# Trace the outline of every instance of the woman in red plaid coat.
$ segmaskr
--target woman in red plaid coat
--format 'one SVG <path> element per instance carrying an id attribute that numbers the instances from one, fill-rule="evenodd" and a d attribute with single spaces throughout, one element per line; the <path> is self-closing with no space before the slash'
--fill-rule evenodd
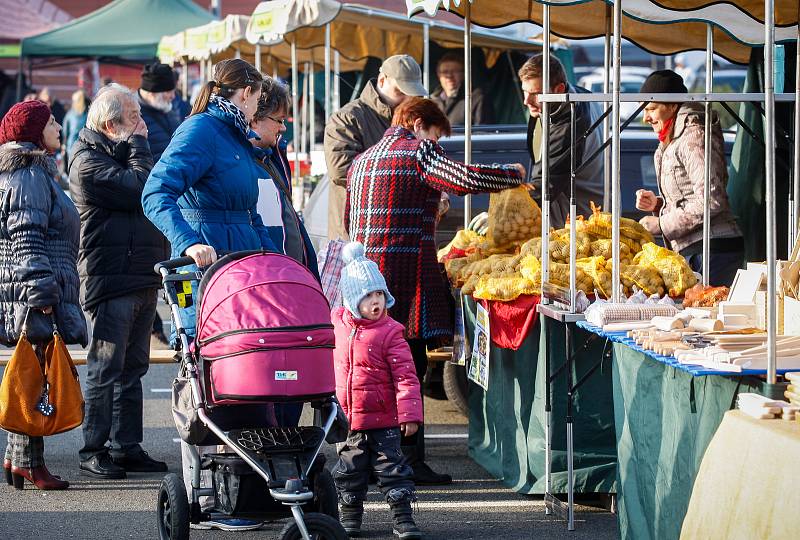
<path id="1" fill-rule="evenodd" d="M 467 165 L 450 160 L 436 141 L 441 136 L 450 134 L 450 122 L 433 101 L 421 98 L 408 98 L 395 111 L 392 125 L 379 142 L 355 159 L 348 173 L 348 200 L 344 218 L 351 240 L 360 242 L 366 247 L 366 256 L 377 263 L 396 302 L 389 315 L 405 326 L 405 336 L 411 348 L 418 376 L 422 382 L 427 366 L 426 345 L 436 346 L 452 339 L 454 324 L 452 302 L 448 284 L 439 267 L 434 237 L 438 208 L 443 191 L 459 195 L 499 191 L 522 184 L 525 170 L 521 165 Z M 429 469 L 422 462 L 424 449 L 417 449 L 416 460 L 411 459 L 417 479 L 428 476 Z"/>

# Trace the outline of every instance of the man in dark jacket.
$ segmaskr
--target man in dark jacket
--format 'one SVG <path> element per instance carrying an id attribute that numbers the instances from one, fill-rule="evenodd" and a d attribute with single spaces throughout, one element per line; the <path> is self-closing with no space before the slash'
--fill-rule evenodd
<path id="1" fill-rule="evenodd" d="M 183 119 L 180 110 L 176 108 L 176 74 L 169 65 L 157 63 L 144 66 L 138 97 L 141 110 L 141 115 L 146 125 L 148 133 L 147 137 L 154 162 L 157 162 L 168 145 L 175 131 Z M 168 341 L 163 330 L 163 323 L 157 312 L 153 322 L 152 336 L 154 345 L 158 343 L 163 346 L 168 346 Z"/>
<path id="2" fill-rule="evenodd" d="M 437 64 L 437 75 L 440 86 L 431 94 L 431 98 L 443 111 L 452 125 L 462 127 L 465 123 L 465 115 L 464 62 L 463 55 L 453 52 L 449 52 L 444 54 Z M 476 86 L 472 90 L 471 100 L 472 118 L 473 125 L 494 123 L 494 109 L 490 98 L 484 94 L 481 88 Z"/>
<path id="3" fill-rule="evenodd" d="M 394 108 L 410 96 L 426 96 L 427 92 L 423 85 L 421 68 L 410 55 L 396 55 L 384 60 L 377 81 L 372 80 L 367 83 L 357 100 L 349 103 L 331 116 L 325 128 L 324 141 L 324 152 L 330 181 L 328 235 L 332 239 L 340 238 L 347 239 L 348 233 L 343 226 L 344 208 L 348 171 L 355 157 L 378 142 L 390 126 Z"/>
<path id="4" fill-rule="evenodd" d="M 79 265 L 82 305 L 92 318 L 93 334 L 87 358 L 88 372 L 85 397 L 86 411 L 83 429 L 84 445 L 80 452 L 80 470 L 83 475 L 104 479 L 125 478 L 126 472 L 158 472 L 167 470 L 166 464 L 153 459 L 140 447 L 143 437 L 143 410 L 141 378 L 148 370 L 150 334 L 155 313 L 159 278 L 153 271 L 154 264 L 169 257 L 167 241 L 144 215 L 140 202 L 143 187 L 154 164 L 147 141 L 148 130 L 140 114 L 139 104 L 135 94 L 120 85 L 112 84 L 99 91 L 88 112 L 86 125 L 73 148 L 74 156 L 70 164 L 70 190 L 81 217 Z"/>
<path id="5" fill-rule="evenodd" d="M 599 107 L 592 103 L 582 102 L 575 105 L 576 127 L 576 146 L 573 150 L 571 144 L 571 115 L 569 103 L 550 104 L 549 159 L 549 189 L 551 225 L 556 228 L 563 227 L 569 215 L 570 177 L 570 154 L 574 150 L 576 168 L 581 166 L 602 145 L 600 129 L 582 137 L 600 116 Z M 537 55 L 530 58 L 518 71 L 526 105 L 531 115 L 528 127 L 528 147 L 533 163 L 531 180 L 536 187 L 535 195 L 541 196 L 542 162 L 537 157 L 540 153 L 539 148 L 534 148 L 535 133 L 540 122 L 541 106 L 537 96 L 542 93 L 543 55 Z M 602 203 L 604 191 L 603 156 L 598 156 L 579 170 L 576 175 L 575 187 L 577 215 L 591 216 L 590 202 Z M 564 68 L 558 59 L 550 56 L 550 81 L 551 93 L 583 93 L 588 91 L 568 84 Z"/>

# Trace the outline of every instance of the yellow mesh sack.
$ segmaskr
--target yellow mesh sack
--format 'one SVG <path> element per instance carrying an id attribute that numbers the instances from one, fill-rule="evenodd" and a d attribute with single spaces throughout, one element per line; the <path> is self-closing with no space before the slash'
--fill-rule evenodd
<path id="1" fill-rule="evenodd" d="M 477 284 L 481 277 L 480 275 L 476 274 L 472 274 L 468 278 L 463 285 L 461 289 L 462 294 L 471 295 L 474 293 Z"/>
<path id="2" fill-rule="evenodd" d="M 462 229 L 458 231 L 452 240 L 443 248 L 437 252 L 437 258 L 440 262 L 453 249 L 467 250 L 467 249 L 476 245 L 484 238 L 474 231 Z"/>
<path id="3" fill-rule="evenodd" d="M 498 193 L 492 193 L 490 197 L 488 228 L 487 236 L 492 246 L 499 247 L 507 246 L 525 241 L 541 234 L 541 211 L 538 205 L 531 197 L 526 187 L 507 189 Z"/>
<path id="4" fill-rule="evenodd" d="M 612 241 L 609 239 L 601 239 L 591 242 L 589 256 L 599 256 L 609 260 L 613 257 L 612 248 Z M 622 243 L 620 245 L 620 257 L 623 261 L 631 258 L 630 248 L 626 244 Z"/>
<path id="5" fill-rule="evenodd" d="M 515 299 L 521 295 L 530 295 L 539 293 L 539 287 L 533 282 L 527 279 L 520 274 L 516 273 L 505 276 L 484 276 L 479 279 L 477 284 L 473 293 L 473 297 L 480 299 L 503 301 L 510 301 Z"/>
<path id="6" fill-rule="evenodd" d="M 561 263 L 553 262 L 549 268 L 549 282 L 562 287 L 569 288 L 569 265 Z M 582 290 L 588 294 L 593 292 L 594 284 L 592 279 L 579 265 L 576 269 L 576 285 L 578 290 Z"/>
<path id="7" fill-rule="evenodd" d="M 609 299 L 612 289 L 612 276 L 611 272 L 607 270 L 605 259 L 600 256 L 580 259 L 575 262 L 577 266 L 592 279 L 594 289 L 599 293 Z"/>
<path id="8" fill-rule="evenodd" d="M 626 265 L 621 268 L 620 273 L 620 277 L 623 284 L 628 290 L 632 290 L 634 285 L 648 295 L 656 294 L 663 295 L 665 291 L 664 281 L 656 268 L 648 265 Z"/>
<path id="9" fill-rule="evenodd" d="M 637 264 L 651 265 L 657 269 L 663 280 L 670 296 L 677 297 L 682 296 L 686 290 L 694 286 L 697 282 L 696 277 L 684 257 L 679 254 L 653 243 L 647 243 L 642 246 L 642 251 L 635 256 L 633 262 Z"/>
<path id="10" fill-rule="evenodd" d="M 541 264 L 539 259 L 532 255 L 526 255 L 520 260 L 519 269 L 521 275 L 533 283 L 541 283 Z"/>
<path id="11" fill-rule="evenodd" d="M 531 255 L 535 256 L 537 259 L 541 257 L 542 241 L 541 237 L 536 237 L 538 238 L 533 238 L 523 243 L 520 249 L 520 255 L 524 256 Z"/>

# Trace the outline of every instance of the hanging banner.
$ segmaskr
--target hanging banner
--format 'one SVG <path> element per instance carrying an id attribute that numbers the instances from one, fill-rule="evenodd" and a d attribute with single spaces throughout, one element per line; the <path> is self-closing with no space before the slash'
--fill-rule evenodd
<path id="1" fill-rule="evenodd" d="M 489 316 L 488 312 L 479 302 L 477 306 L 475 331 L 472 355 L 468 371 L 468 378 L 480 386 L 485 390 L 488 390 L 489 372 L 490 337 Z"/>

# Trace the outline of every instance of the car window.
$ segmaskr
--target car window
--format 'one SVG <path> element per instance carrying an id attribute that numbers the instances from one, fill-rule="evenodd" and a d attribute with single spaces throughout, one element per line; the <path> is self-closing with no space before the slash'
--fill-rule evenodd
<path id="1" fill-rule="evenodd" d="M 652 190 L 657 188 L 657 180 L 653 155 L 649 154 L 645 155 L 640 155 L 640 165 L 642 181 L 643 186 L 651 189 Z"/>

